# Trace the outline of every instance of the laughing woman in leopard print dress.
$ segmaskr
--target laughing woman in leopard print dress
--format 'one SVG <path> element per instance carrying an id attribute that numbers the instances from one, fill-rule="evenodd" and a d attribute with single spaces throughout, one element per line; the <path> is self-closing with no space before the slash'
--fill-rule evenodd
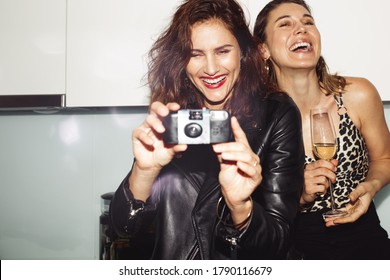
<path id="1" fill-rule="evenodd" d="M 259 48 L 266 63 L 270 82 L 287 92 L 295 101 L 301 112 L 306 159 L 305 184 L 300 203 L 302 208 L 295 225 L 295 246 L 301 257 L 308 259 L 390 259 L 390 241 L 386 232 L 381 226 L 373 201 L 374 195 L 390 182 L 390 135 L 384 116 L 383 104 L 375 87 L 366 78 L 344 77 L 329 74 L 324 60 L 321 54 L 321 38 L 309 8 L 303 0 L 274 0 L 267 4 L 257 17 L 254 34 L 259 41 Z M 331 114 L 335 127 L 338 127 L 338 148 L 335 161 L 314 160 L 310 134 L 310 108 L 326 107 Z M 330 209 L 330 200 L 327 178 L 333 181 L 336 206 L 348 210 L 348 215 L 340 218 L 323 220 L 322 213 Z"/>

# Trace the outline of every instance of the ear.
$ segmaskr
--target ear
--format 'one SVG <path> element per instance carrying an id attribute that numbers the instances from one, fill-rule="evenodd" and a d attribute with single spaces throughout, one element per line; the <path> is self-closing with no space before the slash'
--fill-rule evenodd
<path id="1" fill-rule="evenodd" d="M 264 60 L 268 60 L 269 59 L 271 55 L 267 46 L 265 43 L 261 43 L 258 45 L 258 49 L 261 55 Z"/>

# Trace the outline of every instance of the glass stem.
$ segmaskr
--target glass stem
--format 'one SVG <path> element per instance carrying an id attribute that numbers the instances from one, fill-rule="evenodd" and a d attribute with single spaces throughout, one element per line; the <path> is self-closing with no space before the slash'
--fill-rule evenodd
<path id="1" fill-rule="evenodd" d="M 331 201 L 331 209 L 334 210 L 335 210 L 335 205 L 333 191 L 333 185 L 330 179 L 328 178 L 329 189 Z"/>

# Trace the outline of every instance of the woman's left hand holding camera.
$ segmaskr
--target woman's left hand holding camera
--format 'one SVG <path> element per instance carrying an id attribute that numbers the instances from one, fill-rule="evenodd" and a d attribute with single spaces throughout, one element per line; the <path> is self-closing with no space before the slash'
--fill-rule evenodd
<path id="1" fill-rule="evenodd" d="M 143 123 L 132 132 L 133 151 L 135 158 L 135 163 L 129 178 L 130 188 L 135 198 L 144 201 L 150 196 L 152 184 L 157 177 L 162 168 L 172 160 L 176 153 L 184 151 L 187 149 L 187 145 L 165 145 L 162 139 L 162 133 L 166 130 L 161 120 L 165 117 L 172 111 L 176 111 L 180 109 L 180 105 L 176 103 L 169 103 L 165 105 L 160 102 L 155 102 L 150 106 L 150 111 Z"/>
<path id="2" fill-rule="evenodd" d="M 245 134 L 235 117 L 231 117 L 232 130 L 235 138 L 235 142 L 223 143 L 213 145 L 214 151 L 218 154 L 221 164 L 221 170 L 219 174 L 219 180 L 222 190 L 222 194 L 226 203 L 230 210 L 233 221 L 236 225 L 240 224 L 248 218 L 252 210 L 253 206 L 251 195 L 256 188 L 258 187 L 262 180 L 261 168 L 259 156 L 252 151 Z"/>

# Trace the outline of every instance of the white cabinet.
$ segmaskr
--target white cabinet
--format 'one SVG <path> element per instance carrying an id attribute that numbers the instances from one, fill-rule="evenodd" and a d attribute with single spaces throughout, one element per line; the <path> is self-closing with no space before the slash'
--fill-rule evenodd
<path id="1" fill-rule="evenodd" d="M 67 106 L 72 107 L 97 106 L 117 106 L 148 105 L 148 93 L 145 76 L 147 70 L 146 57 L 152 43 L 163 27 L 165 27 L 173 13 L 174 9 L 181 2 L 177 0 L 151 1 L 120 0 L 67 0 L 67 6 Z"/>
<path id="2" fill-rule="evenodd" d="M 0 95 L 28 95 L 65 94 L 65 49 L 66 27 L 66 0 L 0 0 Z"/>
<path id="3" fill-rule="evenodd" d="M 66 94 L 66 107 L 130 106 L 147 105 L 149 93 L 145 78 L 147 71 L 147 54 L 153 42 L 169 22 L 181 0 L 147 1 L 125 0 L 0 0 L 0 110 L 3 104 L 4 96 L 20 96 L 29 95 L 33 96 Z M 319 5 L 313 10 L 324 39 L 323 52 L 333 72 L 367 77 L 375 84 L 382 95 L 383 100 L 389 100 L 386 79 L 386 67 L 389 63 L 389 56 L 386 51 L 376 51 L 364 56 L 357 56 L 358 49 L 368 50 L 370 44 L 380 37 L 380 42 L 372 46 L 378 49 L 385 48 L 388 44 L 385 37 L 378 35 L 387 33 L 382 29 L 387 27 L 380 21 L 387 17 L 375 17 L 376 21 L 356 28 L 346 25 L 346 31 L 337 34 L 351 34 L 352 30 L 371 38 L 357 44 L 349 42 L 360 36 L 341 36 L 336 40 L 330 39 L 336 29 L 321 24 L 329 13 L 322 13 L 324 6 Z M 246 13 L 250 13 L 251 26 L 257 13 L 265 4 L 254 0 L 240 0 Z M 349 21 L 353 26 L 360 22 L 355 16 Z M 363 15 L 367 5 L 360 4 L 359 9 Z M 343 57 L 344 65 L 339 64 L 339 57 Z M 340 43 L 326 45 L 325 43 L 335 41 Z M 354 46 L 354 52 L 350 51 L 350 45 Z M 339 9 L 341 13 L 346 9 Z M 332 46 L 338 50 L 331 50 Z"/>

